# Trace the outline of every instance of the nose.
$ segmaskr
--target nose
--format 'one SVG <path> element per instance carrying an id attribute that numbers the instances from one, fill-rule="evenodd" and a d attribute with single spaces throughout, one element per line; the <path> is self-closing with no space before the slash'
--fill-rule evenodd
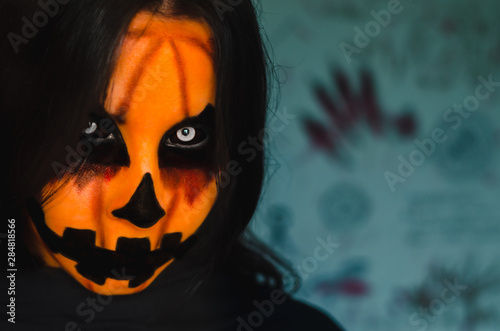
<path id="1" fill-rule="evenodd" d="M 148 228 L 154 225 L 165 215 L 165 211 L 161 207 L 157 199 L 155 194 L 153 181 L 150 173 L 146 173 L 132 196 L 125 206 L 119 209 L 112 211 L 113 216 L 127 220 L 136 226 L 142 228 Z"/>

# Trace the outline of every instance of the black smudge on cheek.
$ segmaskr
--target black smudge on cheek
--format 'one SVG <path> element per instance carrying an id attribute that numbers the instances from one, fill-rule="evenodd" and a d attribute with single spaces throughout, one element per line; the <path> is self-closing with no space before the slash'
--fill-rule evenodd
<path id="1" fill-rule="evenodd" d="M 80 191 L 84 189 L 91 181 L 98 179 L 104 180 L 105 182 L 109 182 L 118 172 L 121 168 L 118 166 L 109 166 L 92 163 L 84 163 L 78 170 L 78 171 L 70 175 L 75 178 L 75 183 Z"/>
<path id="2" fill-rule="evenodd" d="M 210 174 L 211 169 L 207 167 L 195 168 L 169 168 L 171 167 L 161 169 L 161 177 L 164 184 L 171 189 L 176 191 L 176 195 L 183 191 L 185 200 L 191 205 L 203 191 L 207 186 L 212 178 Z"/>
<path id="3" fill-rule="evenodd" d="M 189 205 L 192 205 L 194 202 L 203 191 L 209 183 L 211 178 L 208 171 L 205 169 L 186 169 L 184 170 L 179 170 L 185 197 Z"/>
<path id="4" fill-rule="evenodd" d="M 160 171 L 161 180 L 164 185 L 169 189 L 171 190 L 175 190 L 179 187 L 180 179 L 178 173 L 174 170 L 176 169 L 166 168 L 161 168 Z"/>
<path id="5" fill-rule="evenodd" d="M 91 134 L 84 134 L 81 138 L 79 145 L 81 144 L 80 148 L 75 149 L 79 152 L 72 156 L 78 161 L 70 166 L 67 172 L 68 177 L 74 178 L 79 189 L 81 190 L 92 181 L 97 178 L 102 178 L 105 182 L 109 182 L 117 173 L 121 167 L 130 167 L 130 159 L 127 148 L 118 126 L 110 118 L 102 118 L 96 117 L 93 121 L 94 123 L 99 122 L 98 126 L 95 132 Z M 86 146 L 85 150 L 81 146 Z"/>

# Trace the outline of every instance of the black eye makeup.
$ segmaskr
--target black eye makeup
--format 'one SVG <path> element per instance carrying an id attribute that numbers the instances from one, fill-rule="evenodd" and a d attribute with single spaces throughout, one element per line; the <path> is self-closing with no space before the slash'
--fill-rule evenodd
<path id="1" fill-rule="evenodd" d="M 82 138 L 87 140 L 95 145 L 99 145 L 103 143 L 109 143 L 117 140 L 114 133 L 117 129 L 115 124 L 111 119 L 92 114 L 90 117 L 87 128 L 82 131 Z"/>
<path id="2" fill-rule="evenodd" d="M 160 168 L 171 166 L 181 167 L 186 166 L 195 166 L 201 163 L 209 163 L 213 156 L 214 108 L 209 104 L 198 116 L 186 118 L 166 132 L 161 140 L 159 148 L 159 162 Z"/>
<path id="3" fill-rule="evenodd" d="M 101 115 L 91 114 L 87 127 L 82 132 L 81 140 L 87 142 L 86 145 L 91 147 L 89 152 L 85 159 L 85 162 L 95 164 L 111 166 L 130 166 L 130 160 L 125 143 L 115 122 L 110 118 Z"/>
<path id="4" fill-rule="evenodd" d="M 174 148 L 187 149 L 200 148 L 209 141 L 208 140 L 209 136 L 206 128 L 198 125 L 191 126 L 185 126 L 180 128 L 165 138 L 163 142 L 166 146 Z"/>

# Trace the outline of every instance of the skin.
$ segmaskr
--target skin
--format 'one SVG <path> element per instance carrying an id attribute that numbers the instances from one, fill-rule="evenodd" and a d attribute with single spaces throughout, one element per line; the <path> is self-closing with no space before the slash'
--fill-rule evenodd
<path id="1" fill-rule="evenodd" d="M 129 166 L 105 166 L 82 168 L 80 174 L 70 177 L 69 181 L 43 207 L 47 226 L 61 237 L 67 227 L 96 231 L 96 245 L 114 251 L 118 237 L 137 238 L 149 238 L 152 250 L 159 248 L 164 233 L 182 232 L 182 242 L 195 232 L 203 222 L 214 204 L 217 194 L 215 179 L 209 175 L 209 169 L 196 165 L 180 168 L 159 166 L 159 147 L 166 132 L 184 119 L 199 115 L 208 104 L 215 105 L 215 75 L 213 66 L 211 42 L 212 34 L 206 23 L 187 19 L 173 19 L 141 12 L 133 19 L 121 47 L 117 64 L 108 89 L 104 107 L 110 118 L 115 121 L 126 145 L 130 161 Z M 151 228 L 140 228 L 125 219 L 114 217 L 111 212 L 126 205 L 146 173 L 151 173 L 157 200 L 166 214 Z M 47 265 L 62 268 L 89 290 L 105 295 L 128 294 L 139 292 L 148 286 L 171 262 L 164 263 L 148 281 L 136 288 L 128 288 L 128 280 L 107 279 L 102 287 L 80 275 L 75 268 L 76 262 L 50 251 L 33 228 L 37 241 L 37 248 Z M 44 188 L 42 196 L 46 195 L 55 187 L 60 186 L 61 182 L 53 182 Z"/>

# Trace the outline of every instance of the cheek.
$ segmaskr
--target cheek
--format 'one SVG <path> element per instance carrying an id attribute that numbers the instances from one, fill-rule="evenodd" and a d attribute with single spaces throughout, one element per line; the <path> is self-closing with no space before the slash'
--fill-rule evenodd
<path id="1" fill-rule="evenodd" d="M 217 190 L 214 182 L 209 174 L 209 170 L 199 169 L 162 168 L 161 171 L 161 179 L 164 190 L 162 194 L 166 197 L 166 218 L 161 225 L 160 236 L 164 233 L 179 232 L 183 233 L 183 239 L 187 238 L 196 231 L 211 210 L 217 194 Z"/>
<path id="2" fill-rule="evenodd" d="M 86 228 L 99 230 L 100 221 L 103 217 L 104 207 L 105 192 L 107 184 L 112 180 L 119 171 L 119 167 L 113 167 L 97 165 L 83 165 L 76 173 L 70 174 L 62 180 L 53 182 L 46 186 L 41 194 L 44 197 L 54 194 L 49 203 L 44 209 L 48 226 L 49 225 L 61 235 L 65 227 Z"/>
<path id="3" fill-rule="evenodd" d="M 66 227 L 93 229 L 97 232 L 97 242 L 102 245 L 106 241 L 105 234 L 109 232 L 108 225 L 107 204 L 116 199 L 117 194 L 123 190 L 124 183 L 117 186 L 112 184 L 116 181 L 120 181 L 125 174 L 119 174 L 120 167 L 113 167 L 97 165 L 84 165 L 70 178 L 70 182 L 57 194 L 57 201 L 47 210 L 48 224 L 61 235 Z M 214 180 L 208 168 L 193 168 L 189 169 L 169 167 L 161 169 L 159 179 L 155 184 L 155 189 L 157 197 L 165 211 L 166 217 L 155 231 L 159 231 L 160 236 L 167 232 L 194 232 L 195 228 L 191 229 L 200 225 L 212 207 L 217 195 L 217 191 Z M 57 183 L 51 186 L 56 187 Z"/>
<path id="4" fill-rule="evenodd" d="M 81 192 L 92 182 L 96 181 L 100 181 L 104 184 L 109 183 L 115 176 L 118 172 L 120 168 L 119 166 L 108 166 L 93 164 L 83 164 L 75 175 L 75 182 L 78 188 L 79 192 Z"/>
<path id="5" fill-rule="evenodd" d="M 206 187 L 209 183 L 211 179 L 208 172 L 203 170 L 182 170 L 180 178 L 180 184 L 183 188 L 186 201 L 191 206 L 197 199 L 202 192 L 204 192 Z"/>
<path id="6" fill-rule="evenodd" d="M 193 204 L 205 190 L 205 189 L 211 181 L 211 177 L 208 170 L 204 169 L 179 169 L 167 168 L 162 170 L 161 175 L 162 181 L 168 188 L 174 191 L 174 195 L 179 197 L 180 193 L 189 206 L 192 206 Z M 175 201 L 179 201 L 178 197 Z"/>
<path id="7" fill-rule="evenodd" d="M 99 220 L 102 218 L 104 210 L 103 203 L 104 196 L 103 191 L 105 187 L 115 176 L 119 170 L 119 166 L 107 166 L 92 164 L 84 164 L 78 173 L 75 182 L 76 185 L 80 194 L 86 189 L 91 189 L 92 194 L 88 196 L 88 201 L 82 201 L 82 203 L 87 205 L 92 214 L 94 220 Z M 100 241 L 104 242 L 102 227 L 102 222 L 96 222 L 97 229 L 96 229 L 100 237 Z"/>

